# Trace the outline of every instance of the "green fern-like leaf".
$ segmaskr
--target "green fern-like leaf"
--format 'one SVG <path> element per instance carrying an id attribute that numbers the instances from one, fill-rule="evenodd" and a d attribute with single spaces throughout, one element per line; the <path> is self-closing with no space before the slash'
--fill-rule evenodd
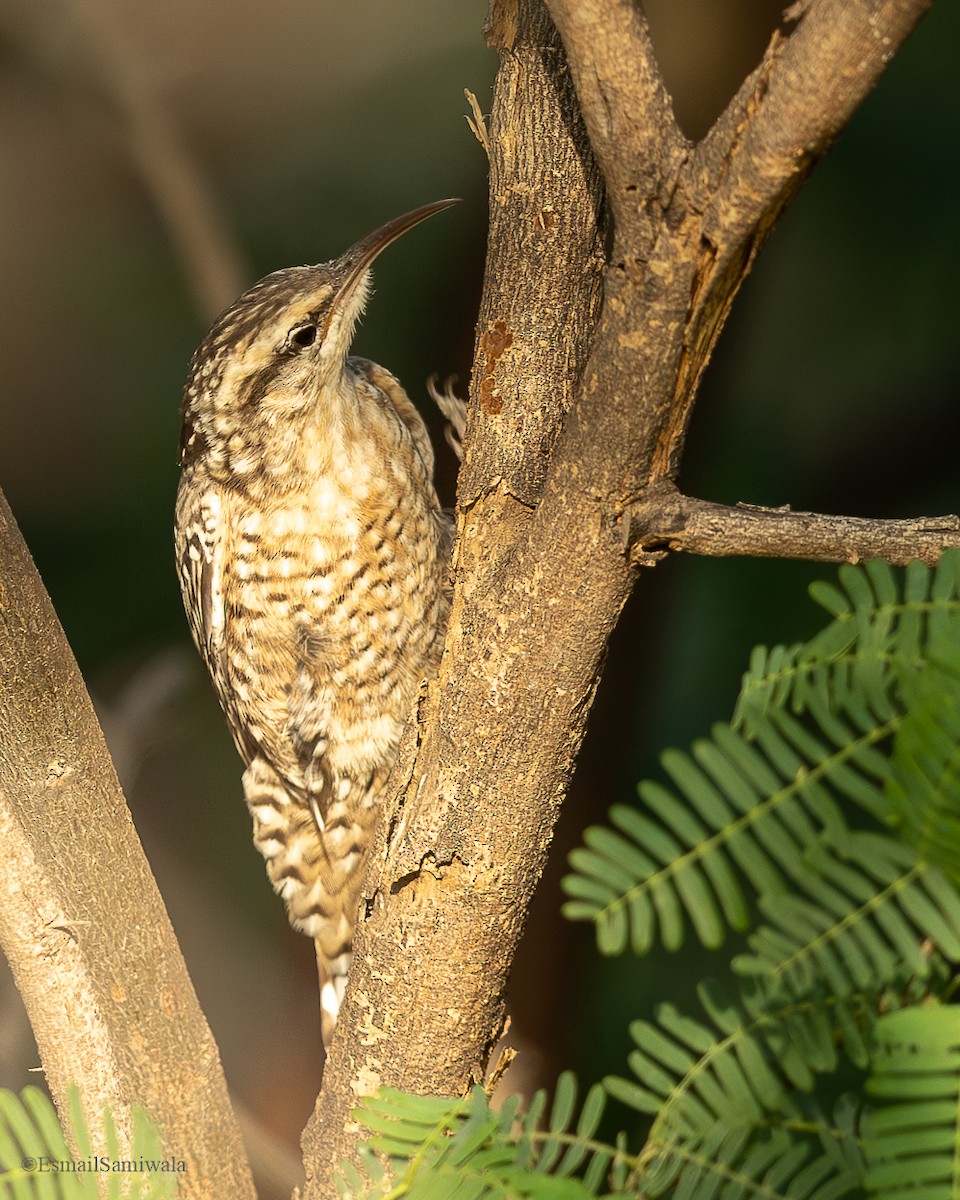
<path id="1" fill-rule="evenodd" d="M 866 1181 L 871 1195 L 881 1200 L 947 1200 L 960 1194 L 960 1158 L 956 1134 L 960 1124 L 960 1007 L 915 1006 L 883 1017 L 875 1030 L 880 1046 L 866 1090 L 881 1103 L 863 1121 L 864 1150 L 868 1165 Z"/>
<path id="2" fill-rule="evenodd" d="M 960 944 L 960 553 L 953 550 L 933 572 L 916 562 L 899 574 L 880 562 L 840 569 L 838 586 L 823 583 L 810 590 L 833 619 L 805 646 L 755 650 L 732 726 L 715 726 L 711 739 L 662 758 L 671 785 L 642 784 L 640 810 L 615 807 L 609 827 L 588 830 L 565 884 L 568 917 L 593 920 L 602 951 L 645 953 L 655 941 L 676 949 L 692 929 L 707 948 L 761 918 L 734 966 L 742 981 L 739 997 L 701 989 L 705 1021 L 662 1005 L 655 1021 L 633 1023 L 632 1078 L 607 1078 L 608 1092 L 653 1119 L 649 1139 L 626 1179 L 638 1194 L 682 1200 L 756 1196 L 828 1200 L 861 1192 L 865 1170 L 858 1137 L 836 1116 L 832 1125 L 810 1108 L 803 1094 L 838 1068 L 841 1049 L 860 1070 L 873 1069 L 873 1092 L 897 1102 L 877 1111 L 867 1124 L 870 1192 L 887 1200 L 923 1200 L 960 1195 L 960 1023 L 953 1008 L 926 1027 L 932 997 L 949 993 Z"/>
<path id="3" fill-rule="evenodd" d="M 835 854 L 813 854 L 810 859 L 815 897 L 795 893 L 764 897 L 759 906 L 768 923 L 749 936 L 750 953 L 735 957 L 734 970 L 761 983 L 770 995 L 805 996 L 822 984 L 834 996 L 845 996 L 858 991 L 903 985 L 911 978 L 926 978 L 946 960 L 960 961 L 960 890 L 935 866 L 918 858 L 914 850 L 890 837 L 858 831 L 850 835 L 843 858 Z"/>
<path id="4" fill-rule="evenodd" d="M 663 764 L 678 791 L 651 782 L 640 786 L 644 812 L 617 805 L 609 812 L 613 828 L 588 829 L 584 848 L 571 852 L 572 873 L 562 883 L 569 900 L 562 909 L 568 918 L 593 920 L 602 952 L 621 953 L 629 944 L 637 954 L 647 953 L 657 936 L 669 950 L 681 946 L 688 921 L 704 944 L 712 949 L 722 942 L 726 929 L 743 930 L 748 920 L 747 894 L 772 895 L 788 889 L 817 889 L 810 867 L 814 855 L 838 857 L 850 835 L 839 802 L 850 797 L 876 811 L 884 808 L 883 785 L 889 772 L 889 759 L 876 748 L 891 737 L 897 723 L 888 722 L 857 733 L 841 722 L 831 722 L 825 738 L 813 735 L 787 712 L 772 712 L 755 723 L 753 742 L 729 726 L 716 725 L 711 740 L 695 743 L 691 756 L 675 751 L 664 754 Z"/>
<path id="5" fill-rule="evenodd" d="M 751 953 L 735 959 L 735 970 L 765 981 L 769 989 L 799 995 L 822 983 L 838 995 L 872 985 L 901 984 L 910 977 L 926 978 L 946 961 L 960 962 L 960 742 L 960 648 L 950 608 L 946 616 L 935 609 L 929 616 L 923 654 L 898 683 L 898 697 L 906 706 L 894 739 L 882 806 L 877 810 L 898 838 L 852 832 L 838 853 L 823 854 L 816 847 L 808 859 L 816 893 L 768 895 L 759 904 L 768 924 L 749 937 Z"/>
<path id="6" fill-rule="evenodd" d="M 651 782 L 640 786 L 641 811 L 616 806 L 610 814 L 612 828 L 591 828 L 570 860 L 575 871 L 564 880 L 567 917 L 594 921 L 601 951 L 646 953 L 655 941 L 676 950 L 691 927 L 706 947 L 717 948 L 728 930 L 747 929 L 754 895 L 770 923 L 756 934 L 740 967 L 807 988 L 825 970 L 847 991 L 864 987 L 868 973 L 886 983 L 929 966 L 919 944 L 930 937 L 945 957 L 958 957 L 954 894 L 943 878 L 960 884 L 960 553 L 946 553 L 935 572 L 915 563 L 899 576 L 881 562 L 840 569 L 840 588 L 826 583 L 811 589 L 835 619 L 806 646 L 755 651 L 738 706 L 735 727 L 715 726 L 711 740 L 696 743 L 689 756 L 673 750 L 662 758 L 675 790 Z M 892 866 L 897 851 L 876 840 L 877 862 L 862 857 L 865 843 L 846 826 L 852 804 L 913 848 L 913 862 Z"/>
<path id="7" fill-rule="evenodd" d="M 731 1133 L 718 1131 L 696 1148 L 679 1142 L 663 1155 L 643 1177 L 638 1195 L 658 1197 L 668 1192 L 673 1200 L 703 1200 L 718 1196 L 725 1200 L 834 1200 L 862 1194 L 863 1164 L 857 1149 L 855 1130 L 842 1127 L 842 1114 L 829 1123 L 812 1105 L 796 1111 L 791 1124 L 754 1133 L 744 1129 Z"/>
<path id="8" fill-rule="evenodd" d="M 72 1087 L 69 1098 L 71 1134 L 77 1151 L 71 1152 L 51 1100 L 39 1088 L 28 1087 L 18 1096 L 6 1089 L 0 1089 L 0 1200 L 111 1200 L 172 1200 L 177 1190 L 176 1174 L 151 1170 L 113 1169 L 112 1163 L 159 1163 L 164 1157 L 158 1132 L 140 1108 L 132 1112 L 132 1144 L 127 1155 L 120 1156 L 120 1139 L 112 1115 L 105 1111 L 97 1135 L 100 1162 L 96 1161 L 92 1133 L 82 1110 L 77 1089 Z"/>
<path id="9" fill-rule="evenodd" d="M 698 993 L 707 1022 L 681 1014 L 671 1003 L 659 1007 L 656 1023 L 637 1021 L 629 1027 L 635 1046 L 627 1061 L 636 1078 L 607 1077 L 603 1085 L 610 1094 L 636 1110 L 654 1116 L 646 1152 L 673 1157 L 677 1145 L 686 1153 L 699 1150 L 717 1135 L 730 1140 L 743 1131 L 752 1132 L 793 1111 L 796 1091 L 812 1089 L 815 1076 L 837 1069 L 837 1044 L 842 1044 L 852 1060 L 866 1066 L 867 1049 L 878 1001 L 877 992 L 841 999 L 830 995 L 772 1007 L 765 996 L 731 998 L 712 982 L 701 984 Z"/>
<path id="10" fill-rule="evenodd" d="M 899 692 L 902 680 L 927 661 L 931 647 L 943 641 L 960 642 L 960 551 L 947 549 L 933 572 L 917 561 L 900 574 L 882 560 L 872 560 L 861 567 L 843 566 L 839 572 L 839 587 L 819 580 L 810 587 L 811 597 L 831 614 L 833 621 L 807 645 L 755 649 L 743 681 L 734 723 L 750 734 L 756 721 L 775 708 L 817 715 L 826 707 L 862 728 L 875 721 L 888 720 L 904 706 Z"/>
<path id="11" fill-rule="evenodd" d="M 479 1087 L 464 1099 L 422 1098 L 386 1090 L 362 1103 L 355 1115 L 373 1134 L 365 1159 L 366 1182 L 356 1168 L 345 1165 L 343 1186 L 367 1199 L 405 1196 L 414 1200 L 584 1200 L 602 1193 L 607 1200 L 660 1196 L 669 1191 L 674 1200 L 745 1197 L 767 1200 L 839 1200 L 855 1191 L 863 1174 L 849 1120 L 839 1116 L 829 1123 L 812 1104 L 786 1105 L 784 1116 L 794 1127 L 764 1128 L 757 1112 L 753 1122 L 732 1121 L 730 1112 L 697 1137 L 679 1136 L 659 1144 L 652 1139 L 638 1156 L 627 1152 L 622 1134 L 613 1146 L 594 1140 L 604 1107 L 601 1089 L 591 1089 L 577 1116 L 574 1077 L 561 1075 L 546 1125 L 547 1099 L 540 1091 L 525 1112 L 515 1096 L 497 1112 Z M 371 1155 L 375 1152 L 391 1157 L 391 1174 L 386 1177 Z"/>
<path id="12" fill-rule="evenodd" d="M 921 858 L 936 863 L 955 882 L 960 884 L 960 640 L 954 641 L 949 634 L 937 638 L 931 649 L 931 661 L 904 679 L 902 689 L 906 707 L 905 720 L 897 736 L 892 757 L 892 772 L 886 788 L 889 811 L 888 821 L 906 841 L 913 845 Z"/>
<path id="13" fill-rule="evenodd" d="M 533 1200 L 584 1200 L 595 1195 L 616 1169 L 622 1178 L 632 1161 L 621 1146 L 612 1146 L 595 1140 L 604 1109 L 604 1092 L 599 1086 L 590 1089 L 578 1113 L 576 1084 L 573 1075 L 565 1072 L 558 1081 L 545 1129 L 541 1122 L 548 1109 L 546 1092 L 538 1092 L 524 1112 L 518 1097 L 511 1097 L 499 1111 L 492 1109 L 487 1094 L 478 1086 L 464 1099 L 417 1097 L 386 1089 L 362 1102 L 354 1116 L 373 1134 L 368 1143 L 370 1151 L 390 1157 L 393 1180 L 369 1178 L 365 1196 L 402 1195 L 413 1200 L 505 1200 L 509 1197 L 529 1197 Z M 345 1167 L 347 1182 L 355 1186 L 359 1177 Z"/>

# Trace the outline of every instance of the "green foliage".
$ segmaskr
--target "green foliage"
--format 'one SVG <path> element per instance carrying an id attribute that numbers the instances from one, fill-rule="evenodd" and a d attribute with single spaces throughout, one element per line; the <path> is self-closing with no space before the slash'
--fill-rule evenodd
<path id="1" fill-rule="evenodd" d="M 121 1152 L 122 1142 L 112 1115 L 105 1110 L 98 1134 L 93 1136 L 82 1109 L 77 1088 L 70 1089 L 70 1124 L 74 1149 L 70 1149 L 50 1098 L 38 1088 L 26 1087 L 19 1097 L 8 1089 L 0 1089 L 0 1200 L 115 1200 L 172 1200 L 177 1191 L 177 1174 L 153 1170 L 133 1171 L 132 1166 L 145 1162 L 159 1162 L 164 1156 L 158 1132 L 141 1108 L 132 1110 L 132 1143 L 128 1152 Z M 131 1169 L 110 1168 L 112 1163 L 131 1164 Z"/>
<path id="2" fill-rule="evenodd" d="M 886 1102 L 867 1115 L 863 1124 L 868 1162 L 866 1185 L 886 1200 L 960 1195 L 960 1158 L 958 1154 L 958 1115 L 960 1111 L 960 1008 L 953 1006 L 939 1007 L 914 1007 L 885 1016 L 878 1022 L 873 1074 L 867 1084 L 868 1093 Z"/>
<path id="3" fill-rule="evenodd" d="M 366 1099 L 354 1115 L 375 1135 L 368 1141 L 365 1165 L 376 1186 L 370 1195 L 404 1196 L 414 1200 L 489 1200 L 511 1197 L 529 1197 L 533 1200 L 584 1200 L 595 1195 L 610 1173 L 623 1180 L 631 1161 L 620 1148 L 594 1141 L 606 1100 L 601 1086 L 590 1089 L 577 1116 L 574 1075 L 567 1073 L 560 1076 L 545 1128 L 540 1125 L 548 1107 L 546 1093 L 538 1092 L 524 1110 L 518 1097 L 512 1097 L 496 1112 L 482 1088 L 475 1087 L 467 1097 L 457 1100 L 412 1096 L 384 1088 L 376 1098 Z M 374 1156 L 378 1153 L 390 1158 L 393 1178 L 388 1191 L 384 1192 L 382 1169 Z M 354 1192 L 363 1186 L 362 1178 L 347 1166 L 344 1183 Z"/>
<path id="4" fill-rule="evenodd" d="M 642 812 L 618 806 L 610 814 L 613 827 L 587 830 L 584 849 L 573 851 L 564 912 L 572 919 L 594 920 L 602 952 L 646 951 L 657 937 L 669 950 L 679 948 L 689 926 L 710 949 L 752 921 L 752 905 L 768 920 L 749 939 L 751 954 L 737 956 L 735 969 L 791 996 L 826 984 L 836 994 L 928 975 L 945 959 L 960 961 L 960 808 L 956 775 L 960 762 L 960 555 L 949 553 L 934 572 L 912 563 L 899 589 L 894 571 L 880 561 L 839 571 L 844 591 L 822 583 L 811 590 L 834 620 L 807 645 L 754 651 L 732 726 L 716 725 L 711 740 L 695 743 L 690 756 L 671 750 L 661 761 L 675 788 L 641 784 Z"/>
<path id="5" fill-rule="evenodd" d="M 587 830 L 565 883 L 567 917 L 593 921 L 601 952 L 646 954 L 655 943 L 676 951 L 691 931 L 707 949 L 718 949 L 730 934 L 746 934 L 746 948 L 731 958 L 736 985 L 727 993 L 708 980 L 697 989 L 702 1014 L 693 1017 L 671 1002 L 631 1025 L 630 1076 L 606 1078 L 601 1089 L 650 1122 L 640 1150 L 596 1142 L 604 1095 L 592 1088 L 577 1118 L 571 1077 L 563 1076 L 546 1126 L 542 1093 L 524 1111 L 515 1097 L 495 1113 L 481 1090 L 458 1102 L 385 1094 L 359 1111 L 359 1119 L 377 1134 L 366 1151 L 373 1195 L 429 1197 L 578 1197 L 609 1191 L 637 1197 L 822 1200 L 868 1195 L 883 1200 L 935 1200 L 960 1195 L 960 1010 L 950 1003 L 953 973 L 960 961 L 960 551 L 952 551 L 931 571 L 916 562 L 899 574 L 880 561 L 839 570 L 839 587 L 820 583 L 810 590 L 832 619 L 805 645 L 754 650 L 731 725 L 721 724 L 687 753 L 668 751 L 661 760 L 669 783 L 644 782 L 638 809 L 616 805 L 608 825 Z M 859 1095 L 838 1096 L 839 1073 Z"/>

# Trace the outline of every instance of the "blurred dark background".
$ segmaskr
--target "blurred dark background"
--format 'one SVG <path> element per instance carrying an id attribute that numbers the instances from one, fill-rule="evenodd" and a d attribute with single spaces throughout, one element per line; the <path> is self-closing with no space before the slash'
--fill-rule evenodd
<path id="1" fill-rule="evenodd" d="M 0 482 L 23 529 L 97 703 L 138 825 L 236 1093 L 279 1142 L 294 1145 L 316 1094 L 320 1057 L 312 946 L 291 932 L 251 844 L 236 755 L 187 633 L 173 568 L 171 541 L 179 394 L 190 355 L 209 323 L 209 298 L 198 297 L 151 177 L 159 161 L 169 187 L 182 154 L 209 201 L 212 231 L 241 286 L 275 267 L 330 258 L 384 220 L 428 200 L 459 194 L 465 203 L 423 226 L 384 255 L 356 349 L 396 371 L 419 403 L 429 373 L 468 375 L 484 248 L 486 159 L 464 122 L 466 87 L 487 111 L 496 60 L 480 36 L 486 5 L 364 0 L 349 6 L 185 0 L 0 0 L 0 380 Z M 958 510 L 958 303 L 959 8 L 940 0 L 783 219 L 747 283 L 706 379 L 692 424 L 681 484 L 695 496 L 864 515 L 905 516 Z M 685 744 L 728 715 L 752 644 L 806 638 L 819 622 L 804 586 L 830 567 L 688 557 L 646 574 L 617 634 L 576 783 L 515 975 L 513 1039 L 523 1047 L 514 1083 L 535 1087 L 569 1064 L 595 1074 L 622 1068 L 628 1020 L 668 994 L 680 1002 L 705 962 L 601 962 L 587 930 L 558 921 L 563 858 L 584 825 L 626 799 L 666 744 Z M 648 0 L 645 7 L 679 117 L 690 137 L 700 136 L 762 52 L 782 5 L 768 0 Z M 36 1056 L 7 983 L 0 1010 L 0 1083 L 20 1088 Z M 453 466 L 444 449 L 446 498 L 452 499 Z"/>

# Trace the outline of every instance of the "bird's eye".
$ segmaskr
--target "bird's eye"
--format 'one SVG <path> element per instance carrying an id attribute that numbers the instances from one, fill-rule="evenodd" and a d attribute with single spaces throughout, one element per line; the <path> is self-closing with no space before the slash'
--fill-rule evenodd
<path id="1" fill-rule="evenodd" d="M 291 331 L 288 337 L 288 342 L 292 348 L 302 349 L 312 346 L 316 341 L 318 334 L 318 330 L 315 324 L 309 323 L 300 326 Z"/>

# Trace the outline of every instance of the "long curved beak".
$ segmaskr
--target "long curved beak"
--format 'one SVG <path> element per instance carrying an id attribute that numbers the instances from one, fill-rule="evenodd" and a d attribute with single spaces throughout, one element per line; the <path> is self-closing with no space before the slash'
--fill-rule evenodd
<path id="1" fill-rule="evenodd" d="M 447 198 L 415 209 L 388 222 L 363 238 L 336 260 L 336 267 L 346 272 L 329 309 L 330 315 L 342 311 L 347 300 L 372 263 L 380 253 L 411 228 L 435 214 L 460 202 L 459 198 Z"/>

